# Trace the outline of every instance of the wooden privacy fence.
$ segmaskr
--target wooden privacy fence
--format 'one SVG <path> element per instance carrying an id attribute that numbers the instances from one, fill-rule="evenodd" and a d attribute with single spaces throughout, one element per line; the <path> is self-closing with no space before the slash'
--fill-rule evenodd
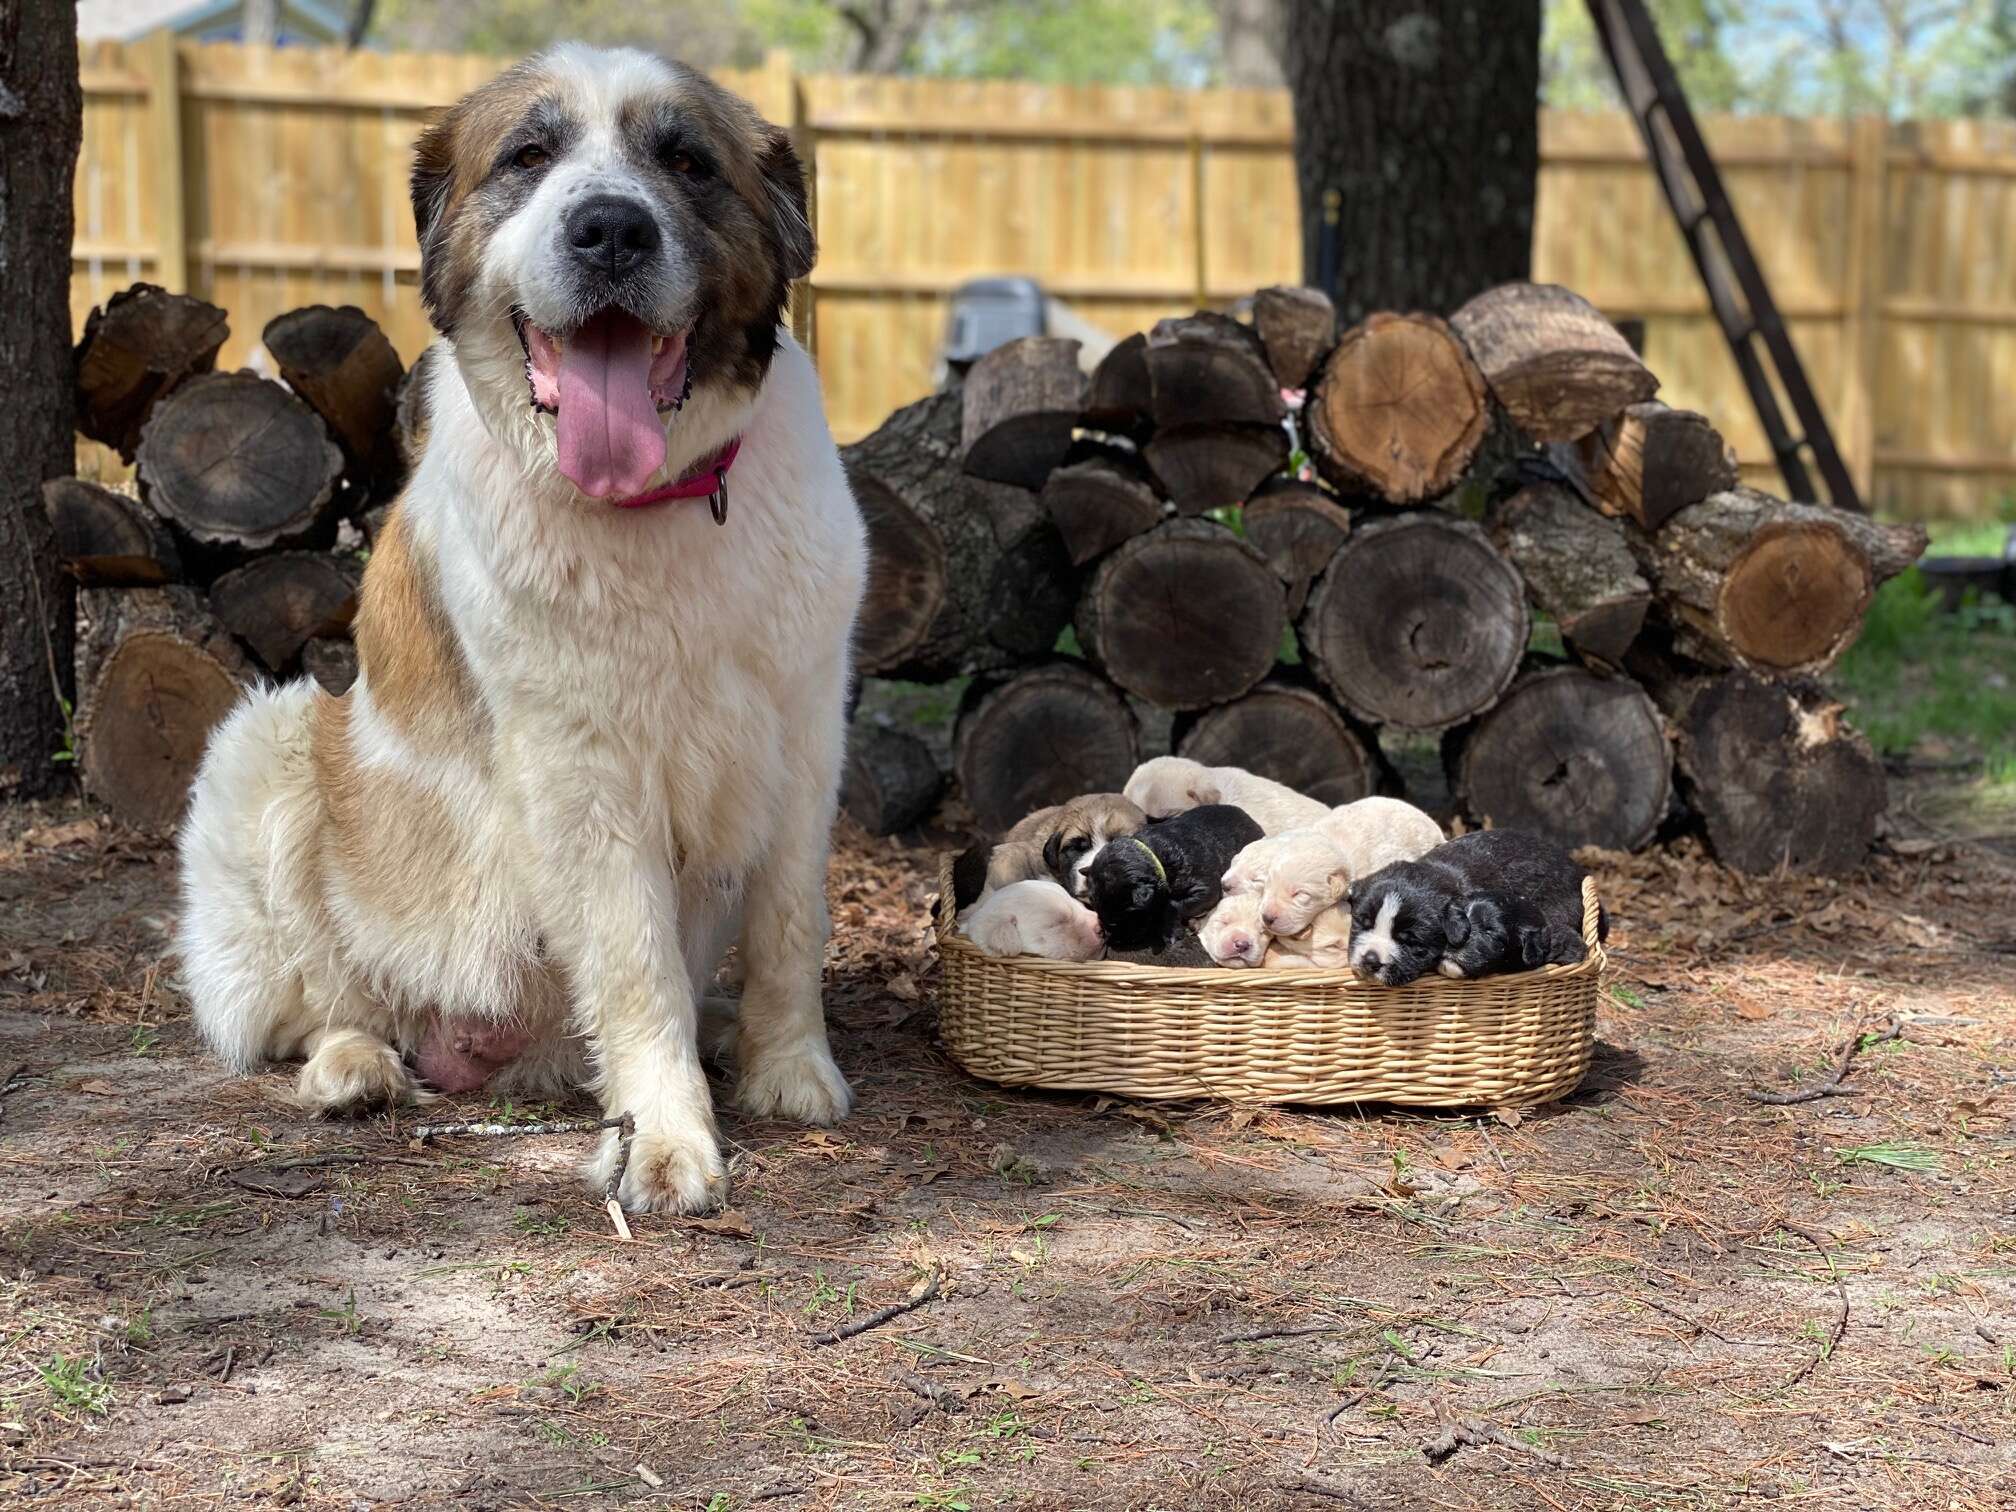
<path id="1" fill-rule="evenodd" d="M 836 433 L 852 438 L 931 386 L 949 291 L 974 275 L 1028 273 L 1114 335 L 1300 275 L 1289 100 L 1283 92 L 1054 86 L 795 74 L 781 55 L 757 69 L 718 76 L 796 132 L 813 171 L 820 245 L 811 330 Z M 247 362 L 270 316 L 308 302 L 357 303 L 378 318 L 409 361 L 427 342 L 406 184 L 412 139 L 430 111 L 496 72 L 499 59 L 176 43 L 162 33 L 135 44 L 92 44 L 84 51 L 85 135 L 77 176 L 73 318 L 137 277 L 189 289 L 225 307 L 233 327 L 223 362 Z M 2016 255 L 2016 125 L 1967 121 L 1891 124 L 1754 117 L 1709 120 L 1706 131 L 1858 482 L 1882 506 L 1905 513 L 1987 516 L 2016 479 Z M 1627 117 L 1544 112 L 1535 276 L 1578 288 L 1613 317 L 1645 320 L 1647 356 L 1670 402 L 1713 413 L 1756 478 L 1772 479 L 1767 452 L 1688 258 Z"/>

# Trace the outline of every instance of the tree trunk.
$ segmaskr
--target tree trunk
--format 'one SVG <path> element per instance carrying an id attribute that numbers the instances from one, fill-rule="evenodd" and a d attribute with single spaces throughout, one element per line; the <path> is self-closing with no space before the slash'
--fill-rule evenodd
<path id="1" fill-rule="evenodd" d="M 1490 425 L 1491 413 L 1482 374 L 1446 323 L 1432 315 L 1374 314 L 1347 332 L 1319 370 L 1304 411 L 1304 430 L 1312 455 L 1325 476 L 1342 488 L 1368 490 L 1395 504 L 1430 500 L 1454 487 L 1476 455 Z"/>
<path id="2" fill-rule="evenodd" d="M 1206 520 L 1174 519 L 1128 542 L 1105 559 L 1087 582 L 1074 622 L 1086 658 L 1124 690 L 1160 708 L 1192 711 L 1239 697 L 1259 682 L 1275 664 L 1286 622 L 1283 586 L 1260 553 L 1225 527 Z"/>
<path id="3" fill-rule="evenodd" d="M 851 735 L 841 797 L 842 809 L 872 835 L 886 836 L 914 828 L 930 816 L 944 790 L 944 779 L 928 747 L 913 734 L 874 726 L 857 726 Z"/>
<path id="4" fill-rule="evenodd" d="M 1847 511 L 1783 501 L 1745 487 L 1714 495 L 1673 515 L 1656 535 L 1627 531 L 1631 546 L 1668 611 L 1683 655 L 1712 666 L 1743 667 L 1766 675 L 1815 674 L 1830 666 L 1856 638 L 1876 586 L 1910 566 L 1924 550 L 1927 535 L 1921 526 L 1885 525 Z"/>
<path id="5" fill-rule="evenodd" d="M 358 655 L 354 642 L 347 638 L 318 637 L 308 641 L 302 650 L 303 672 L 314 678 L 325 691 L 335 696 L 341 696 L 354 684 L 358 670 Z"/>
<path id="6" fill-rule="evenodd" d="M 1162 518 L 1163 506 L 1142 469 L 1116 450 L 1110 455 L 1101 455 L 1060 467 L 1051 474 L 1042 491 L 1041 501 L 1060 532 L 1073 564 L 1082 566 L 1152 527 Z"/>
<path id="7" fill-rule="evenodd" d="M 1119 791 L 1141 758 L 1136 717 L 1118 690 L 1080 663 L 1060 660 L 1022 673 L 1003 683 L 974 682 L 968 689 L 954 732 L 954 767 L 963 796 L 984 830 L 999 834 L 1036 809 L 1088 793 Z"/>
<path id="8" fill-rule="evenodd" d="M 1275 286 L 1260 290 L 1254 298 L 1254 327 L 1261 340 L 1278 383 L 1286 390 L 1306 389 L 1318 364 L 1337 343 L 1336 310 L 1328 295 L 1319 290 L 1294 286 Z"/>
<path id="9" fill-rule="evenodd" d="M 1303 657 L 1345 708 L 1363 721 L 1414 730 L 1438 730 L 1475 716 L 1495 702 L 1516 675 L 1527 646 L 1529 623 L 1524 586 L 1515 570 L 1476 524 L 1432 511 L 1357 525 L 1312 591 L 1298 625 Z"/>
<path id="10" fill-rule="evenodd" d="M 1546 836 L 1569 848 L 1591 845 L 1613 850 L 1636 850 L 1650 841 L 1666 811 L 1671 793 L 1672 754 L 1659 712 L 1642 688 L 1627 678 L 1601 676 L 1570 666 L 1551 666 L 1521 678 L 1502 700 L 1473 725 L 1452 733 L 1446 747 L 1452 789 L 1469 816 L 1490 827 L 1519 829 Z"/>
<path id="11" fill-rule="evenodd" d="M 1784 869 L 1801 874 L 1844 875 L 1857 869 L 1865 859 L 1888 799 L 1884 769 L 1867 741 L 1842 720 L 1842 707 L 1812 682 L 1776 683 L 1740 672 L 1650 684 L 1676 729 L 1676 756 L 1684 794 L 1705 821 L 1710 846 L 1723 864 L 1757 875 Z"/>
<path id="12" fill-rule="evenodd" d="M 1375 794 L 1387 779 L 1375 737 L 1354 723 L 1319 690 L 1284 678 L 1270 678 L 1241 698 L 1194 715 L 1180 716 L 1172 732 L 1174 753 L 1210 766 L 1234 765 L 1281 783 L 1332 806 Z"/>
<path id="13" fill-rule="evenodd" d="M 1283 478 L 1267 484 L 1247 501 L 1241 514 L 1245 538 L 1264 556 L 1287 587 L 1287 613 L 1291 619 L 1301 614 L 1311 584 L 1327 567 L 1350 531 L 1351 514 L 1315 483 Z"/>
<path id="14" fill-rule="evenodd" d="M 1266 351 L 1255 332 L 1224 315 L 1200 311 L 1195 315 L 1161 320 L 1148 334 L 1144 358 L 1150 381 L 1154 421 L 1158 428 L 1202 424 L 1278 424 L 1285 414 L 1279 383 L 1269 365 Z"/>
<path id="15" fill-rule="evenodd" d="M 1078 580 L 1058 531 L 1034 493 L 966 475 L 960 468 L 961 391 L 938 393 L 896 412 L 874 433 L 844 449 L 843 458 L 870 534 L 870 574 L 856 636 L 857 670 L 864 675 L 931 681 L 998 670 L 1050 652 L 1070 616 Z"/>
<path id="16" fill-rule="evenodd" d="M 1288 438 L 1278 424 L 1212 424 L 1158 428 L 1143 449 L 1144 458 L 1179 512 L 1190 516 L 1241 503 L 1262 483 L 1285 465 L 1289 456 Z"/>
<path id="17" fill-rule="evenodd" d="M 197 541 L 235 551 L 258 551 L 277 545 L 326 545 L 334 530 L 330 507 L 344 460 L 316 413 L 281 386 L 248 372 L 209 375 L 189 381 L 155 411 L 146 428 L 138 452 L 138 473 L 149 504 Z"/>
<path id="18" fill-rule="evenodd" d="M 1486 8 L 1457 0 L 1300 0 L 1287 7 L 1284 58 L 1296 123 L 1295 154 L 1304 242 L 1304 282 L 1330 293 L 1347 325 L 1381 309 L 1451 311 L 1485 288 L 1529 274 L 1538 160 L 1540 0 L 1507 0 Z"/>
<path id="19" fill-rule="evenodd" d="M 1087 384 L 1078 364 L 1079 342 L 1070 339 L 1034 336 L 1014 340 L 980 358 L 968 373 L 963 387 L 962 449 L 964 470 L 977 477 L 1026 489 L 1039 489 L 1068 451 L 1086 399 Z"/>
<path id="20" fill-rule="evenodd" d="M 88 789 L 130 825 L 159 834 L 175 827 L 212 729 L 232 710 L 254 673 L 250 664 L 192 589 L 172 588 L 97 592 L 91 595 L 92 629 L 80 668 L 90 679 L 80 695 L 77 729 L 82 773 Z"/>
<path id="21" fill-rule="evenodd" d="M 343 451 L 350 479 L 374 496 L 389 497 L 404 471 L 397 433 L 397 406 L 404 370 L 396 351 L 377 324 L 358 307 L 315 305 L 277 316 L 264 327 L 263 342 L 278 364 L 282 379 L 320 416 Z"/>
<path id="22" fill-rule="evenodd" d="M 347 634 L 357 603 L 360 575 L 354 559 L 312 552 L 286 552 L 262 556 L 219 577 L 210 589 L 210 608 L 224 626 L 243 640 L 268 671 L 281 676 L 292 670 L 297 657 L 312 638 Z"/>
<path id="23" fill-rule="evenodd" d="M 1651 401 L 1635 404 L 1575 443 L 1571 452 L 1576 483 L 1598 510 L 1630 521 L 1647 532 L 1657 532 L 1673 514 L 1714 494 L 1738 487 L 1740 476 L 1734 452 L 1703 416 Z M 1557 447 L 1553 454 L 1557 461 L 1565 461 Z"/>
<path id="24" fill-rule="evenodd" d="M 180 579 L 182 569 L 178 550 L 166 525 L 139 500 L 76 478 L 59 477 L 43 484 L 43 506 L 54 531 L 57 554 L 81 587 L 124 587 L 157 586 Z"/>
<path id="25" fill-rule="evenodd" d="M 1555 620 L 1567 645 L 1580 655 L 1618 666 L 1643 627 L 1653 596 L 1627 544 L 1622 526 L 1582 504 L 1565 486 L 1535 482 L 1492 510 L 1488 522 L 1493 539 L 1521 572 L 1533 603 Z"/>
<path id="26" fill-rule="evenodd" d="M 1524 434 L 1538 442 L 1573 442 L 1657 391 L 1659 381 L 1645 368 L 1622 335 L 1580 296 L 1558 285 L 1522 282 L 1504 284 L 1477 296 L 1456 312 L 1450 323 L 1480 367 L 1494 397 Z"/>
<path id="27" fill-rule="evenodd" d="M 194 297 L 140 282 L 111 296 L 104 306 L 91 310 L 76 352 L 77 430 L 116 449 L 126 462 L 132 462 L 144 427 L 155 406 L 187 378 L 211 372 L 230 328 L 224 310 Z"/>
<path id="28" fill-rule="evenodd" d="M 43 482 L 74 471 L 73 365 L 69 311 L 74 168 L 82 131 L 75 6 L 63 3 L 32 3 L 0 11 L 0 288 L 0 373 L 6 374 L 7 400 L 0 407 L 0 798 L 46 794 L 60 787 L 63 769 L 51 759 L 66 743 L 62 699 L 71 693 L 74 585 L 58 561 L 51 524 L 40 505 Z"/>

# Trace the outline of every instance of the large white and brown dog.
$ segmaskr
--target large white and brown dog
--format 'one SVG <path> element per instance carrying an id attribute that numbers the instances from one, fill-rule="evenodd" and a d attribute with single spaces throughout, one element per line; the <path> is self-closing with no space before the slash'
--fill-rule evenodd
<path id="1" fill-rule="evenodd" d="M 643 54 L 560 46 L 470 94 L 419 139 L 413 181 L 425 302 L 443 339 L 425 370 L 429 432 L 423 456 L 369 559 L 355 630 L 361 673 L 342 699 L 302 682 L 253 694 L 214 735 L 181 836 L 183 973 L 202 1032 L 237 1067 L 300 1058 L 299 1100 L 324 1114 L 424 1095 L 420 1080 L 546 1094 L 590 1082 L 610 1114 L 634 1114 L 637 1140 L 619 1194 L 632 1209 L 700 1210 L 721 1200 L 726 1181 L 695 1033 L 699 999 L 732 941 L 742 959 L 737 1102 L 749 1112 L 827 1124 L 846 1114 L 851 1094 L 829 1051 L 819 990 L 828 921 L 822 885 L 842 755 L 850 634 L 866 571 L 864 533 L 825 422 L 811 362 L 780 325 L 788 285 L 813 263 L 802 172 L 785 134 L 698 73 Z M 598 1149 L 591 1178 L 614 1169 L 614 1133 Z"/>

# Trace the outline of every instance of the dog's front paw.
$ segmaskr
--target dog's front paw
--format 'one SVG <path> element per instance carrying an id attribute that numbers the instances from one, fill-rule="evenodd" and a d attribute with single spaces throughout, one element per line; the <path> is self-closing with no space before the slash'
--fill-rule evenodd
<path id="1" fill-rule="evenodd" d="M 741 1074 L 736 1096 L 737 1106 L 757 1117 L 775 1117 L 817 1126 L 838 1123 L 852 1109 L 852 1092 L 823 1041 L 777 1050 L 754 1059 Z"/>
<path id="2" fill-rule="evenodd" d="M 706 1132 L 639 1131 L 633 1139 L 629 1159 L 616 1193 L 624 1209 L 633 1212 L 705 1213 L 726 1205 L 729 1188 L 728 1175 L 714 1138 Z M 598 1194 L 605 1190 L 620 1150 L 620 1132 L 606 1132 L 601 1147 L 585 1172 Z"/>
<path id="3" fill-rule="evenodd" d="M 393 1046 L 363 1031 L 346 1030 L 327 1034 L 298 1074 L 294 1094 L 296 1102 L 313 1117 L 332 1117 L 376 1107 L 431 1101 L 431 1095 L 422 1091 Z"/>

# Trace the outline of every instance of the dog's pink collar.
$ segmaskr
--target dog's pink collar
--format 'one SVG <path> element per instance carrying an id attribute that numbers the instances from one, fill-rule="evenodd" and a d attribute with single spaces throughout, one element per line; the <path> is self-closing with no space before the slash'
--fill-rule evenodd
<path id="1" fill-rule="evenodd" d="M 638 495 L 612 501 L 617 508 L 631 509 L 651 506 L 675 500 L 707 498 L 716 524 L 724 524 L 726 515 L 726 476 L 739 452 L 742 438 L 736 437 L 677 481 Z"/>

